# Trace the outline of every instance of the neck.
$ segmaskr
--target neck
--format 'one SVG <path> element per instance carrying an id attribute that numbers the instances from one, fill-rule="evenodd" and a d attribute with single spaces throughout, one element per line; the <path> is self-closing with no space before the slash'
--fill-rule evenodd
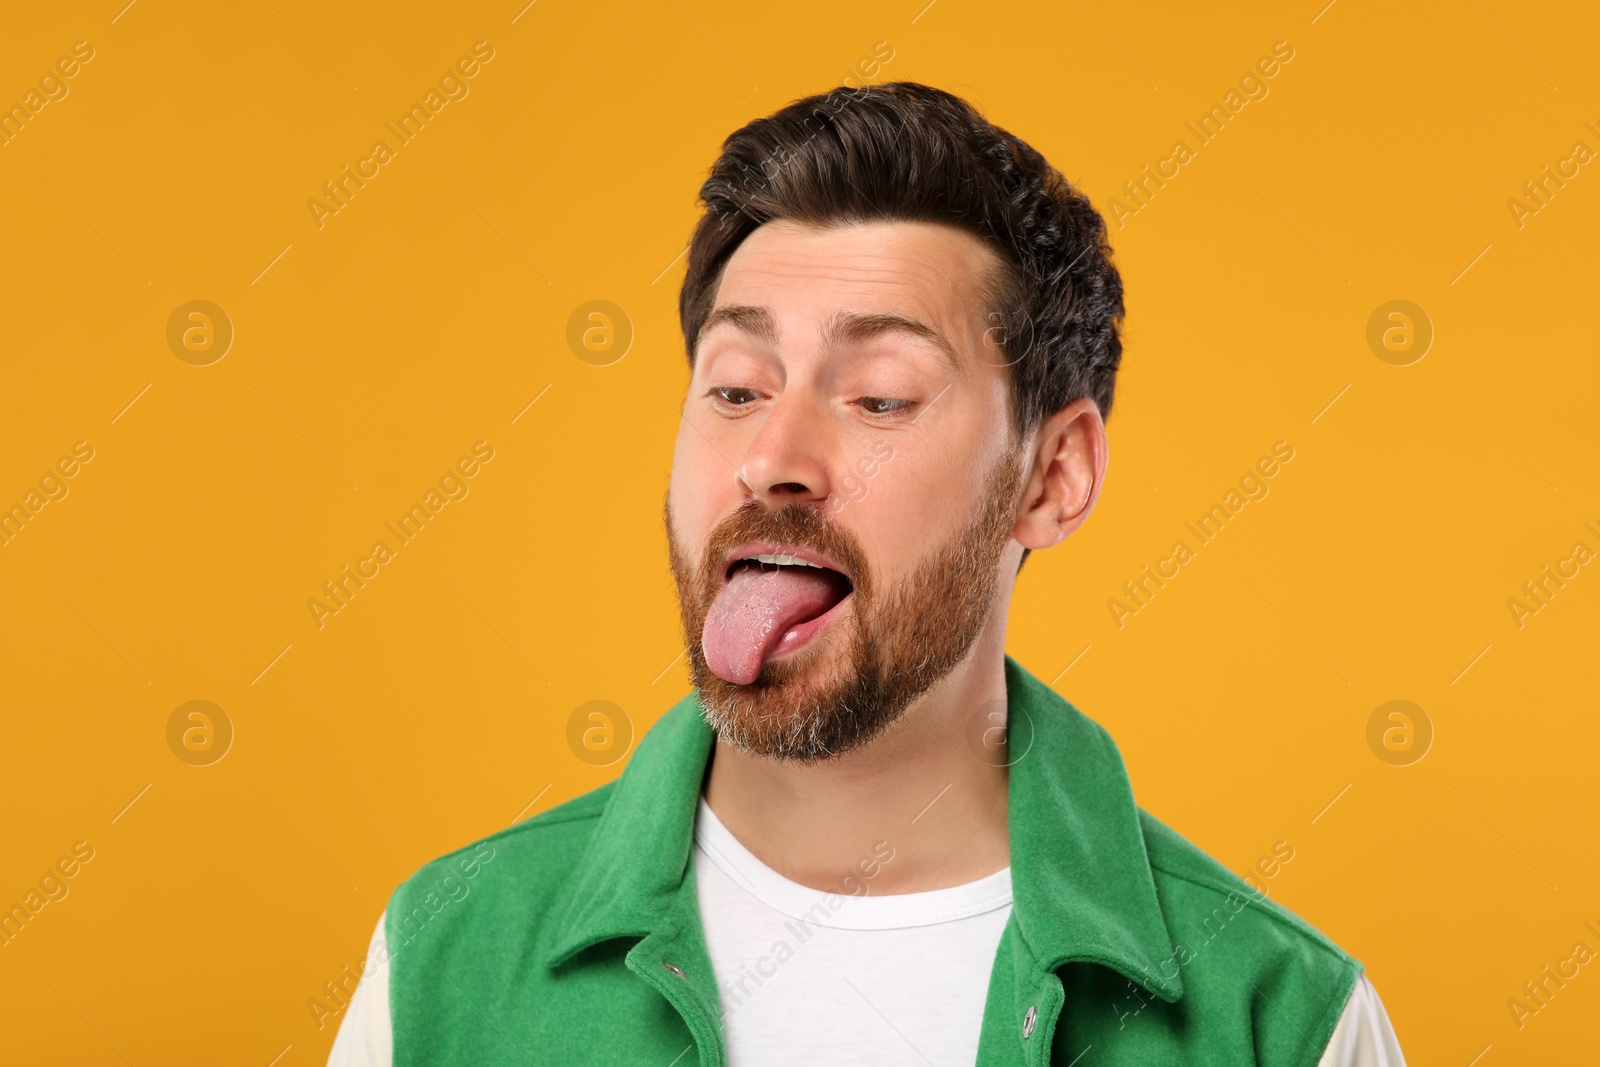
<path id="1" fill-rule="evenodd" d="M 1004 673 L 1004 613 L 985 627 L 965 660 L 920 697 L 883 734 L 857 749 L 821 763 L 805 765 L 758 756 L 716 741 L 705 788 L 705 800 L 728 829 L 762 862 L 795 882 L 826 892 L 887 894 L 917 892 L 963 884 L 996 872 L 1009 864 L 1007 828 L 1008 782 L 1003 750 L 980 759 L 969 741 L 974 719 L 986 705 L 1000 712 L 1002 725 L 1007 698 Z"/>

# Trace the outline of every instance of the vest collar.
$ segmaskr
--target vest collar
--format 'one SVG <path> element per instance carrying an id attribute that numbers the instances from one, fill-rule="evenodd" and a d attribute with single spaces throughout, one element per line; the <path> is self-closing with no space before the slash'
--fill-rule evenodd
<path id="1" fill-rule="evenodd" d="M 1037 965 L 1051 971 L 1071 961 L 1104 964 L 1170 1003 L 1183 994 L 1177 967 L 1166 978 L 1160 965 L 1175 955 L 1155 891 L 1138 812 L 1120 755 L 1106 732 L 1007 656 L 1005 662 L 1011 760 L 1008 803 L 1014 922 Z M 687 883 L 696 807 L 714 737 L 691 690 L 647 732 L 608 801 L 589 846 L 552 913 L 558 918 L 543 953 L 547 965 L 557 967 L 585 948 L 613 938 L 649 935 L 666 919 Z"/>

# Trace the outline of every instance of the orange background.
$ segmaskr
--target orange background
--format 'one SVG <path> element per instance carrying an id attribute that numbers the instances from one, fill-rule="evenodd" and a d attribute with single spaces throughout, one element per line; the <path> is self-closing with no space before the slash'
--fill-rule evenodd
<path id="1" fill-rule="evenodd" d="M 1506 202 L 1600 126 L 1593 6 L 1472 3 L 1149 6 L 839 3 L 756 14 L 735 3 L 334 5 L 288 0 L 232 5 L 109 2 L 12 10 L 0 39 L 0 103 L 18 102 L 81 39 L 95 54 L 0 152 L 6 235 L 0 281 L 0 505 L 18 503 L 78 440 L 95 454 L 0 552 L 5 758 L 0 904 L 19 902 L 80 839 L 95 855 L 0 954 L 6 1056 L 19 1062 L 321 1064 L 332 1038 L 306 1007 L 364 948 L 391 889 L 426 860 L 612 779 L 568 747 L 568 718 L 584 701 L 614 701 L 640 734 L 688 688 L 659 514 L 687 371 L 675 311 L 696 190 L 723 137 L 745 121 L 843 80 L 920 80 L 961 93 L 1055 161 L 1103 210 L 1278 42 L 1295 58 L 1113 236 L 1129 306 L 1108 484 L 1090 524 L 1024 569 L 1012 618 L 1010 652 L 1114 733 L 1145 806 L 1241 873 L 1284 840 L 1296 850 L 1270 889 L 1368 965 L 1412 1063 L 1553 1064 L 1593 1055 L 1600 975 L 1588 966 L 1519 1030 L 1506 1002 L 1600 923 L 1593 772 L 1600 567 L 1590 562 L 1520 628 L 1506 603 L 1581 540 L 1600 550 L 1593 311 L 1600 176 L 1591 162 L 1521 225 Z M 495 449 L 469 486 L 320 630 L 306 605 L 479 440 Z M 1280 439 L 1296 453 L 1236 519 L 1119 629 L 1106 605 Z M 482 39 L 495 56 L 343 209 L 318 226 L 307 204 Z M 221 361 L 194 367 L 168 348 L 168 317 L 195 298 L 222 307 L 236 335 Z M 1423 308 L 1436 336 L 1421 361 L 1394 367 L 1368 347 L 1368 317 L 1392 298 Z M 1416 703 L 1435 731 L 1424 759 L 1394 767 L 1367 746 L 1368 718 L 1394 698 Z M 189 766 L 168 746 L 168 719 L 191 699 L 216 703 L 236 733 L 220 762 Z M 573 309 L 600 298 L 624 308 L 635 337 L 608 367 L 578 359 L 565 338 Z"/>

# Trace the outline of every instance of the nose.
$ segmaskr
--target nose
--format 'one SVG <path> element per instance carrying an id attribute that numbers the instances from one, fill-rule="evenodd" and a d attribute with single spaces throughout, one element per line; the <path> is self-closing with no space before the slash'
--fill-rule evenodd
<path id="1" fill-rule="evenodd" d="M 817 403 L 804 396 L 791 391 L 780 396 L 765 416 L 765 421 L 750 444 L 735 475 L 749 494 L 774 509 L 789 503 L 822 503 L 833 490 L 827 468 L 831 442 L 828 413 Z"/>

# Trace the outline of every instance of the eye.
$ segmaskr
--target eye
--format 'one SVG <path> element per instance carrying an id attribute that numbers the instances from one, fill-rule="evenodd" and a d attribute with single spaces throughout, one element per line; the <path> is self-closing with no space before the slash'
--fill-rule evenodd
<path id="1" fill-rule="evenodd" d="M 889 414 L 909 409 L 912 405 L 913 401 L 901 399 L 874 397 L 859 397 L 857 403 L 870 414 L 878 415 Z"/>
<path id="2" fill-rule="evenodd" d="M 752 389 L 741 387 L 714 387 L 708 391 L 708 396 L 712 396 L 731 407 L 740 408 L 748 406 L 758 399 L 760 394 Z"/>

